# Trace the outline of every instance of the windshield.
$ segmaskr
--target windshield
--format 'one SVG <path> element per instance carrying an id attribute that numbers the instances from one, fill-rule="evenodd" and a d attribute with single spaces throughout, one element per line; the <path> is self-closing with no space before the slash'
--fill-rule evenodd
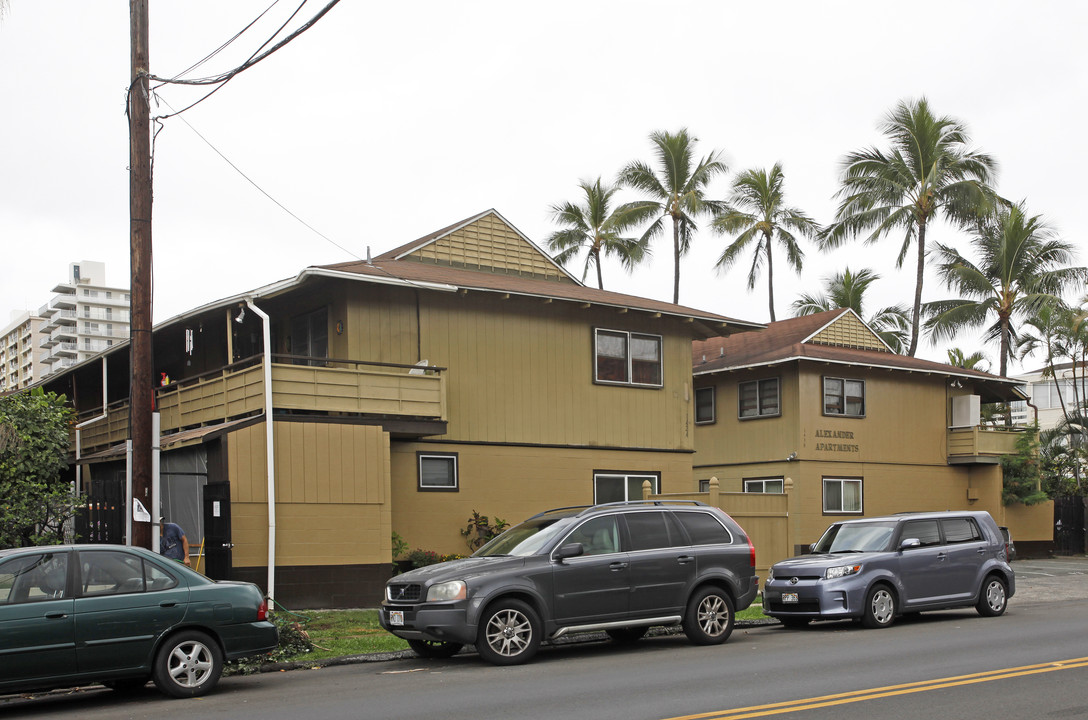
<path id="1" fill-rule="evenodd" d="M 507 530 L 477 550 L 472 556 L 480 557 L 504 555 L 521 556 L 535 555 L 552 542 L 558 533 L 569 524 L 558 522 L 566 518 L 551 517 L 529 520 Z"/>
<path id="2" fill-rule="evenodd" d="M 888 550 L 896 523 L 893 519 L 892 521 L 881 521 L 831 525 L 813 548 L 814 553 L 824 553 L 877 552 Z"/>

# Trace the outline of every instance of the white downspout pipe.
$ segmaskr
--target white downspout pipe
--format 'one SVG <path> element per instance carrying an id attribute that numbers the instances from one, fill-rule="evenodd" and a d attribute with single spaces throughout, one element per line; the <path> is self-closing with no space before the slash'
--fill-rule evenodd
<path id="1" fill-rule="evenodd" d="M 246 297 L 245 304 L 262 319 L 263 329 L 263 361 L 264 407 L 266 431 L 268 526 L 267 594 L 270 599 L 274 599 L 275 581 L 275 561 L 276 529 L 274 439 L 272 404 L 272 380 L 270 317 Z"/>
<path id="2" fill-rule="evenodd" d="M 76 469 L 76 482 L 75 493 L 78 495 L 82 493 L 82 467 L 79 462 L 81 458 L 81 431 L 84 427 L 98 422 L 109 417 L 108 416 L 107 379 L 108 379 L 106 358 L 103 354 L 102 361 L 102 413 L 99 415 L 75 425 L 75 447 Z"/>

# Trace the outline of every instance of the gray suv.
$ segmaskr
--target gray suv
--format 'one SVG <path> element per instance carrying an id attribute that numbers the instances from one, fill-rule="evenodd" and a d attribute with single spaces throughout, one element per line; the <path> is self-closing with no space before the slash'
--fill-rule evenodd
<path id="1" fill-rule="evenodd" d="M 742 528 L 721 510 L 698 502 L 641 501 L 555 509 L 537 515 L 499 535 L 469 557 L 416 569 L 390 579 L 379 615 L 382 628 L 407 640 L 414 651 L 423 657 L 449 657 L 471 643 L 483 659 L 502 666 L 523 663 L 535 655 L 541 643 L 578 631 L 603 630 L 617 642 L 632 642 L 642 637 L 650 626 L 680 624 L 692 643 L 708 645 L 725 642 L 733 629 L 735 609 L 747 608 L 758 593 L 754 548 Z"/>
<path id="2" fill-rule="evenodd" d="M 814 619 L 858 618 L 868 628 L 888 627 L 901 613 L 974 606 L 982 616 L 1000 616 L 1015 591 L 1014 573 L 1007 560 L 1005 540 L 988 512 L 955 512 L 916 513 L 842 521 L 830 526 L 808 554 L 775 563 L 766 581 L 763 596 L 763 612 L 778 619 L 788 626 L 800 626 Z"/>

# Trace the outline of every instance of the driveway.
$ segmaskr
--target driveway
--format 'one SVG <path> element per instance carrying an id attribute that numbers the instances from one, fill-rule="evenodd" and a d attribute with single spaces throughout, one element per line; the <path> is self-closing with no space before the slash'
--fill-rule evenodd
<path id="1" fill-rule="evenodd" d="M 1012 566 L 1016 576 L 1016 591 L 1011 604 L 1047 602 L 1070 600 L 1082 600 L 1088 597 L 1088 556 L 1064 556 L 1037 560 L 1027 559 L 1013 561 Z"/>

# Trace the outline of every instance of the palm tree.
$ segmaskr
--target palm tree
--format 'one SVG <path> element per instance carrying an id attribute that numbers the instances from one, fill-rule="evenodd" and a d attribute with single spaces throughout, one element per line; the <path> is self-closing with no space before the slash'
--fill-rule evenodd
<path id="1" fill-rule="evenodd" d="M 984 336 L 987 341 L 999 340 L 999 374 L 1005 378 L 1009 359 L 1017 343 L 1019 322 L 1035 314 L 1046 305 L 1057 302 L 1062 292 L 1072 283 L 1088 279 L 1088 274 L 1084 267 L 1065 267 L 1073 258 L 1073 245 L 1055 237 L 1054 232 L 1039 215 L 1028 216 L 1022 202 L 996 212 L 978 222 L 971 242 L 981 259 L 977 265 L 961 255 L 955 248 L 937 244 L 938 273 L 946 286 L 961 293 L 965 298 L 927 303 L 925 310 L 930 317 L 925 326 L 935 339 L 949 339 L 962 329 L 980 327 L 994 317 Z"/>
<path id="2" fill-rule="evenodd" d="M 980 351 L 976 351 L 967 356 L 962 349 L 955 347 L 947 350 L 948 364 L 960 368 L 978 370 L 984 372 L 988 372 L 989 362 L 985 355 Z"/>
<path id="3" fill-rule="evenodd" d="M 869 232 L 864 241 L 872 244 L 896 229 L 905 232 L 896 265 L 901 268 L 913 241 L 917 253 L 916 276 L 909 355 L 916 355 L 919 336 L 924 267 L 927 250 L 926 233 L 931 222 L 942 217 L 962 225 L 970 221 L 996 199 L 990 186 L 997 164 L 990 156 L 967 148 L 969 140 L 964 125 L 947 116 L 935 117 L 924 97 L 915 101 L 901 101 L 886 117 L 880 127 L 892 144 L 887 152 L 874 148 L 852 152 L 844 158 L 836 220 L 822 238 L 824 248 L 837 248 L 845 239 Z"/>
<path id="4" fill-rule="evenodd" d="M 579 205 L 569 202 L 551 206 L 551 212 L 555 221 L 564 227 L 551 235 L 545 240 L 549 249 L 557 253 L 554 259 L 564 265 L 584 249 L 586 253 L 582 276 L 583 283 L 591 265 L 595 267 L 599 289 L 603 289 L 601 254 L 619 259 L 624 268 L 629 272 L 648 256 L 647 241 L 620 236 L 631 224 L 620 210 L 610 211 L 611 200 L 618 191 L 618 187 L 602 183 L 599 176 L 595 182 L 581 181 L 579 185 L 585 196 L 584 204 Z"/>
<path id="5" fill-rule="evenodd" d="M 687 253 L 696 229 L 698 217 L 720 212 L 724 204 L 706 198 L 706 188 L 716 175 L 727 173 L 727 167 L 716 150 L 695 163 L 694 150 L 697 139 L 689 134 L 685 127 L 674 134 L 661 131 L 654 132 L 650 136 L 657 162 L 657 170 L 642 161 L 631 162 L 620 173 L 620 184 L 639 190 L 648 195 L 647 199 L 626 204 L 621 210 L 637 223 L 655 218 L 641 239 L 648 242 L 661 233 L 666 216 L 672 219 L 674 267 L 674 303 L 679 303 L 680 258 Z"/>
<path id="6" fill-rule="evenodd" d="M 821 227 L 800 210 L 785 205 L 783 186 L 784 178 L 780 164 L 776 164 L 769 170 L 747 170 L 736 177 L 724 211 L 713 221 L 712 226 L 717 232 L 734 236 L 733 242 L 727 246 L 717 262 L 717 267 L 724 270 L 729 269 L 746 249 L 753 248 L 752 261 L 748 276 L 748 290 L 754 289 L 760 268 L 765 262 L 767 271 L 769 312 L 771 322 L 775 321 L 773 261 L 773 244 L 776 239 L 786 252 L 787 262 L 800 275 L 804 255 L 792 230 L 807 238 L 817 237 Z"/>
<path id="7" fill-rule="evenodd" d="M 905 309 L 895 306 L 880 309 L 866 320 L 864 314 L 864 296 L 871 284 L 881 277 L 869 269 L 863 269 L 854 274 L 848 267 L 844 271 L 824 280 L 824 292 L 820 295 L 803 294 L 791 305 L 795 316 L 808 315 L 840 308 L 850 308 L 889 345 L 894 352 L 902 353 L 908 337 L 909 319 Z"/>

